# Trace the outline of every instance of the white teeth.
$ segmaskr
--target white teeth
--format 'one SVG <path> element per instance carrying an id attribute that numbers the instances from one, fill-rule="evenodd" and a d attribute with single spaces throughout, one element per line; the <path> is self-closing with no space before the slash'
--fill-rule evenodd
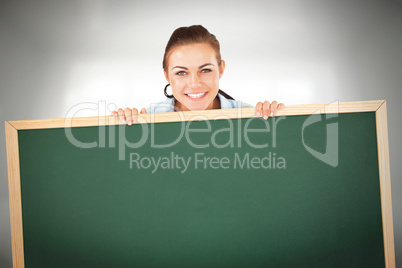
<path id="1" fill-rule="evenodd" d="M 204 96 L 206 92 L 202 93 L 194 94 L 185 94 L 191 98 L 199 98 L 203 96 L 203 94 Z"/>

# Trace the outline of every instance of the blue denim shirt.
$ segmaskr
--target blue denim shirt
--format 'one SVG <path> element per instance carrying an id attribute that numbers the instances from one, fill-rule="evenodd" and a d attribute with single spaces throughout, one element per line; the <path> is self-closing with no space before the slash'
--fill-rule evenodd
<path id="1" fill-rule="evenodd" d="M 173 98 L 167 98 L 166 100 L 155 104 L 150 104 L 152 105 L 148 108 L 146 110 L 147 113 L 155 113 L 170 112 L 174 112 L 174 107 L 175 99 Z M 247 107 L 245 106 L 253 107 L 252 105 L 245 103 L 241 101 L 228 99 L 219 93 L 218 92 L 218 96 L 220 100 L 221 109 L 243 108 Z"/>

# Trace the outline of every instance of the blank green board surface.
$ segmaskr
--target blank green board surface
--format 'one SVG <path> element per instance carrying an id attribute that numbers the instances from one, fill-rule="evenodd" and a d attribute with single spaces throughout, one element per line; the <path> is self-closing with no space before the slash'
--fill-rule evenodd
<path id="1" fill-rule="evenodd" d="M 132 142 L 140 140 L 142 133 L 141 125 L 113 127 L 106 126 L 105 146 L 85 149 L 76 147 L 66 138 L 65 129 L 18 130 L 20 166 L 25 267 L 223 267 L 385 267 L 375 116 L 374 112 L 340 114 L 333 118 L 314 123 L 304 129 L 304 145 L 302 139 L 302 127 L 308 116 L 291 116 L 276 123 L 276 144 L 273 144 L 273 131 L 249 133 L 248 138 L 255 144 L 269 143 L 267 148 L 253 148 L 237 130 L 246 128 L 265 129 L 263 118 L 208 121 L 212 131 L 191 133 L 191 141 L 210 147 L 196 149 L 184 138 L 170 148 L 151 148 L 151 138 L 140 148 L 125 148 L 123 160 L 119 160 L 119 132 Z M 336 168 L 319 160 L 306 150 L 306 146 L 325 153 L 328 122 L 338 125 L 339 162 Z M 171 143 L 180 134 L 183 124 L 191 124 L 191 128 L 207 129 L 207 121 L 154 123 L 155 144 Z M 211 145 L 211 134 L 220 129 L 227 129 L 231 123 L 234 130 L 234 147 L 217 148 Z M 100 127 L 72 127 L 73 137 L 82 142 L 99 141 Z M 171 159 L 172 155 L 190 161 L 187 170 L 177 167 L 153 168 L 151 159 Z M 201 162 L 195 167 L 196 158 L 212 157 L 229 161 L 222 167 Z M 213 140 L 222 145 L 229 141 L 229 132 L 221 131 Z M 247 155 L 249 159 L 265 159 L 259 168 L 247 167 Z M 129 161 L 144 159 L 141 167 Z M 268 122 L 273 126 L 271 117 Z"/>

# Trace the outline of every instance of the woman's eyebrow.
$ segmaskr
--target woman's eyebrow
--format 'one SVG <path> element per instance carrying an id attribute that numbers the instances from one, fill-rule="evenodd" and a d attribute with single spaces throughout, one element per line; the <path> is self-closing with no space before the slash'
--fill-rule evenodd
<path id="1" fill-rule="evenodd" d="M 215 66 L 211 63 L 208 63 L 204 64 L 200 66 L 199 65 L 199 69 L 200 69 L 206 66 L 210 65 Z M 172 70 L 176 68 L 180 68 L 186 70 L 188 70 L 188 68 L 181 66 L 176 66 L 172 68 Z"/>
<path id="2" fill-rule="evenodd" d="M 211 63 L 207 63 L 205 64 L 200 66 L 199 69 L 200 69 L 206 66 L 210 65 L 215 66 Z"/>
<path id="3" fill-rule="evenodd" d="M 176 68 L 180 68 L 183 69 L 188 70 L 188 68 L 181 66 L 176 66 L 172 68 L 172 70 Z"/>

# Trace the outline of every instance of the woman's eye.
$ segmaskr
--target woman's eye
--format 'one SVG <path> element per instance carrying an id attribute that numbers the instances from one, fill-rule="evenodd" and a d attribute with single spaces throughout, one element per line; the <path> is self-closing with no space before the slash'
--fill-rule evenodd
<path id="1" fill-rule="evenodd" d="M 211 69 L 202 69 L 202 71 L 200 72 L 207 73 L 208 73 L 212 71 Z"/>
<path id="2" fill-rule="evenodd" d="M 175 74 L 180 76 L 185 74 L 185 71 L 180 71 Z"/>

